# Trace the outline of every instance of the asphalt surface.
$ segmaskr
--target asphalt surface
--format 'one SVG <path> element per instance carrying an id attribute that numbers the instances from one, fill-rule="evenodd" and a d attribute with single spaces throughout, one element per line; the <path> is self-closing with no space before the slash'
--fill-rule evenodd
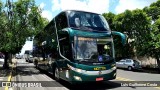
<path id="1" fill-rule="evenodd" d="M 159 74 L 149 73 L 138 71 L 130 71 L 119 69 L 117 71 L 117 76 L 116 80 L 107 81 L 103 82 L 88 83 L 77 85 L 71 85 L 71 84 L 67 82 L 62 80 L 58 82 L 53 79 L 52 75 L 45 72 L 41 70 L 35 68 L 33 64 L 33 63 L 24 62 L 26 61 L 23 59 L 19 59 L 17 65 L 17 69 L 14 70 L 13 74 L 12 81 L 17 81 L 21 82 L 26 81 L 38 81 L 46 84 L 47 85 L 53 85 L 49 87 L 13 87 L 8 89 L 11 90 L 46 90 L 81 90 L 116 90 L 160 90 L 160 88 L 158 87 L 138 87 L 134 86 L 130 87 L 126 87 L 122 86 L 123 83 L 117 81 L 160 81 L 160 76 Z M 45 81 L 47 82 L 44 82 Z"/>

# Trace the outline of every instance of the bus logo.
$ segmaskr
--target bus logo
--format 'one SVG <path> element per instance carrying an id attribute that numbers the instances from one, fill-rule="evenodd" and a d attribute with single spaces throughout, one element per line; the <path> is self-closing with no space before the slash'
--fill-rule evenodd
<path id="1" fill-rule="evenodd" d="M 102 73 L 102 71 L 97 72 L 99 73 L 100 76 Z"/>

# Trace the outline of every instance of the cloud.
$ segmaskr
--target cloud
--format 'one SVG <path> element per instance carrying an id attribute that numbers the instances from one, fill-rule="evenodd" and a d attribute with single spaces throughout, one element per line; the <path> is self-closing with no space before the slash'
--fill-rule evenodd
<path id="1" fill-rule="evenodd" d="M 61 5 L 60 7 L 60 1 L 58 0 L 52 0 L 52 5 L 53 3 L 52 7 L 52 11 L 60 10 Z"/>
<path id="2" fill-rule="evenodd" d="M 115 9 L 116 13 L 121 13 L 125 11 L 126 9 L 131 10 L 133 10 L 137 8 L 141 9 L 145 7 L 146 6 L 148 6 L 152 3 L 158 1 L 156 0 L 119 0 L 119 3 Z"/>
<path id="3" fill-rule="evenodd" d="M 43 16 L 41 17 L 47 18 L 50 22 L 52 20 L 53 16 L 51 11 L 47 10 L 43 10 L 46 5 L 46 4 L 42 2 L 39 7 L 40 7 L 40 8 L 42 11 L 41 15 Z"/>
<path id="4" fill-rule="evenodd" d="M 52 0 L 52 5 L 53 3 L 52 10 L 54 12 L 60 10 L 81 10 L 93 12 L 103 14 L 101 13 L 105 13 L 109 11 L 109 0 L 98 0 L 100 1 L 96 0 Z"/>
<path id="5" fill-rule="evenodd" d="M 42 2 L 40 5 L 40 8 L 43 9 L 46 5 L 46 4 Z"/>
<path id="6" fill-rule="evenodd" d="M 50 22 L 52 20 L 53 16 L 51 11 L 47 10 L 43 10 L 41 14 L 43 16 L 41 17 L 47 18 Z"/>

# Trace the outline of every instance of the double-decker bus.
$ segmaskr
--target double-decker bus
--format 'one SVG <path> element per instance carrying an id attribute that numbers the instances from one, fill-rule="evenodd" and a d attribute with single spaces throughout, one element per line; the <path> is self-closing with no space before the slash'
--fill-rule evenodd
<path id="1" fill-rule="evenodd" d="M 125 35 L 119 32 L 113 31 L 111 31 L 107 22 L 103 16 L 99 14 L 95 13 L 73 10 L 67 10 L 60 13 L 45 27 L 43 32 L 38 34 L 34 39 L 34 50 L 33 50 L 36 63 L 35 63 L 37 67 L 46 71 L 53 74 L 53 76 L 57 80 L 62 79 L 68 81 L 72 83 L 77 82 L 85 82 L 90 81 L 88 82 L 111 80 L 116 78 L 116 66 L 115 55 L 113 39 L 112 35 L 117 35 L 121 36 L 121 39 L 124 44 L 125 42 Z"/>

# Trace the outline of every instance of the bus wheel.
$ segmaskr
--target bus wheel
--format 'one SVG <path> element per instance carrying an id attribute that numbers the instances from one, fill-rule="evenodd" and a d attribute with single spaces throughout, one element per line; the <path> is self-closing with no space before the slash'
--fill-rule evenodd
<path id="1" fill-rule="evenodd" d="M 36 69 L 37 67 L 38 69 L 38 64 L 37 63 L 34 64 Z"/>
<path id="2" fill-rule="evenodd" d="M 60 73 L 58 68 L 56 67 L 55 66 L 54 77 L 55 75 L 55 80 L 58 81 L 60 80 Z"/>
<path id="3" fill-rule="evenodd" d="M 38 66 L 38 60 L 34 60 L 34 64 L 37 69 Z"/>

